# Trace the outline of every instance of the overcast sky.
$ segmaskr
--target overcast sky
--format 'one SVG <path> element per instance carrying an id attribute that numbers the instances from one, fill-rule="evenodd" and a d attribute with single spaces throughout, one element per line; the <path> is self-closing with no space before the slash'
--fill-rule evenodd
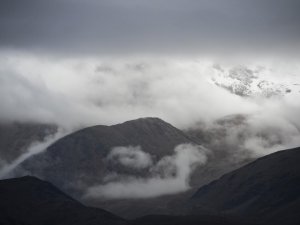
<path id="1" fill-rule="evenodd" d="M 179 128 L 185 129 L 204 124 L 205 129 L 214 129 L 215 121 L 230 115 L 243 114 L 247 120 L 247 125 L 232 128 L 224 138 L 234 146 L 239 145 L 260 155 L 286 148 L 300 145 L 300 0 L 0 0 L 0 122 L 26 122 L 53 123 L 70 131 L 80 128 L 99 124 L 110 125 L 141 117 L 159 117 Z M 239 144 L 241 134 L 248 138 L 245 142 Z"/>
<path id="2" fill-rule="evenodd" d="M 135 54 L 208 54 L 233 53 L 237 51 L 244 53 L 250 52 L 255 53 L 260 52 L 272 54 L 289 53 L 295 53 L 299 52 L 300 28 L 300 0 L 294 0 L 167 0 L 50 0 L 0 0 L 0 45 L 2 49 L 14 49 L 26 51 L 39 51 L 64 54 Z"/>
<path id="3" fill-rule="evenodd" d="M 293 115 L 300 107 L 295 99 L 299 99 L 299 60 L 297 56 L 300 51 L 300 0 L 131 0 L 0 0 L 0 98 L 1 102 L 0 121 L 25 121 L 52 122 L 69 127 L 84 126 L 98 124 L 112 124 L 139 117 L 150 116 L 160 117 L 180 127 L 188 127 L 201 120 L 210 121 L 231 114 L 251 114 L 264 111 L 265 116 L 271 112 L 291 121 L 297 120 Z M 273 89 L 285 95 L 268 98 L 254 92 L 250 97 L 236 95 L 224 89 L 225 81 L 233 84 L 240 79 L 230 79 L 231 71 L 242 65 L 243 70 L 239 72 L 242 77 L 250 71 L 249 77 L 252 83 L 267 79 L 270 83 L 264 87 L 264 92 Z M 239 81 L 245 86 L 243 78 Z M 259 78 L 252 82 L 253 77 Z M 291 91 L 286 94 L 287 89 Z"/>

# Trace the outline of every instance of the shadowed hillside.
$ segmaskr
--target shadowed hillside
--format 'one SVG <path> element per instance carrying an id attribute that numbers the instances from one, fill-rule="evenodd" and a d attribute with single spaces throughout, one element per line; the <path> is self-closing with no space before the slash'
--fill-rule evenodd
<path id="1" fill-rule="evenodd" d="M 222 213 L 228 215 L 236 215 L 260 222 L 265 222 L 271 224 L 289 224 L 294 225 L 299 224 L 300 220 L 299 210 L 300 206 L 300 148 L 295 148 L 274 153 L 261 158 L 243 167 L 225 175 L 209 184 L 202 187 L 195 193 L 188 203 L 189 207 L 189 213 L 195 214 L 208 213 Z"/>
<path id="2" fill-rule="evenodd" d="M 101 224 L 112 225 L 119 225 L 126 223 L 121 219 L 108 212 L 101 209 L 87 207 L 75 200 L 65 194 L 51 184 L 33 177 L 26 177 L 4 180 L 0 180 L 0 224 L 7 225 L 70 225 L 97 225 Z"/>

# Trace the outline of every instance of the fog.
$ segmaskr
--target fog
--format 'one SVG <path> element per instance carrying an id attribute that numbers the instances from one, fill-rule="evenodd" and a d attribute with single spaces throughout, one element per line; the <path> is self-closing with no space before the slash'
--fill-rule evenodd
<path id="1" fill-rule="evenodd" d="M 107 157 L 107 160 L 112 161 L 116 161 L 121 164 L 125 166 L 139 169 L 140 168 L 146 168 L 151 167 L 153 163 L 152 158 L 150 154 L 142 151 L 140 146 L 130 146 L 126 147 L 117 147 L 113 148 Z"/>
<path id="2" fill-rule="evenodd" d="M 196 167 L 206 164 L 208 151 L 202 147 L 189 144 L 182 144 L 175 147 L 173 155 L 163 157 L 155 164 L 150 168 L 151 174 L 149 178 L 141 178 L 133 176 L 114 174 L 114 176 L 109 176 L 109 179 L 105 179 L 106 183 L 88 188 L 84 198 L 107 198 L 109 199 L 116 198 L 120 199 L 125 198 L 144 198 L 155 197 L 168 194 L 173 194 L 186 191 L 190 188 L 189 182 L 191 174 Z M 144 164 L 144 159 L 140 158 L 136 158 L 138 164 Z M 126 149 L 125 147 L 121 147 L 122 149 Z M 139 153 L 143 153 L 140 149 Z M 127 166 L 132 166 L 131 164 Z"/>
<path id="3" fill-rule="evenodd" d="M 30 157 L 34 155 L 38 154 L 46 150 L 48 146 L 49 146 L 62 137 L 67 134 L 66 131 L 60 129 L 54 134 L 44 137 L 46 138 L 42 141 L 35 141 L 32 143 L 30 145 L 23 153 L 11 162 L 10 163 L 4 162 L 1 163 L 1 159 L 0 162 L 0 179 L 13 176 L 9 173 L 11 172 L 20 164 Z"/>
<path id="4" fill-rule="evenodd" d="M 214 151 L 220 152 L 227 155 L 229 160 L 236 163 L 240 162 L 246 159 L 259 157 L 281 150 L 297 147 L 300 145 L 300 129 L 298 121 L 295 123 L 288 118 L 277 114 L 275 112 L 240 115 L 242 114 L 226 116 L 215 121 L 207 123 L 199 123 L 187 130 L 191 135 L 195 135 L 201 139 L 204 146 Z"/>
<path id="5" fill-rule="evenodd" d="M 82 58 L 55 58 L 48 56 L 38 57 L 33 54 L 10 54 L 1 54 L 0 61 L 0 92 L 1 108 L 0 121 L 9 121 L 54 123 L 70 131 L 97 124 L 110 125 L 141 117 L 158 117 L 181 129 L 195 128 L 199 124 L 204 124 L 208 128 L 213 127 L 216 120 L 229 115 L 247 115 L 247 126 L 240 128 L 234 127 L 230 132 L 227 142 L 238 142 L 239 132 L 246 134 L 247 140 L 243 142 L 243 148 L 254 150 L 258 155 L 289 147 L 298 145 L 300 121 L 298 116 L 300 111 L 299 97 L 300 93 L 300 70 L 298 60 L 291 58 L 287 61 L 277 58 L 270 59 L 226 60 L 198 57 L 149 57 L 105 58 L 98 57 Z"/>
<path id="6" fill-rule="evenodd" d="M 244 113 L 250 114 L 256 112 L 270 111 L 274 109 L 276 113 L 287 114 L 293 113 L 299 106 L 296 100 L 299 92 L 299 86 L 294 85 L 299 83 L 299 67 L 298 61 L 281 62 L 277 60 L 269 62 L 254 62 L 246 64 L 246 68 L 254 69 L 259 66 L 268 68 L 257 75 L 262 76 L 266 73 L 273 73 L 266 79 L 270 81 L 281 82 L 285 79 L 285 83 L 295 89 L 292 93 L 282 97 L 267 99 L 262 97 L 244 98 L 229 92 L 225 89 L 212 83 L 212 79 L 218 71 L 214 68 L 215 60 L 198 58 L 146 58 L 122 58 L 104 59 L 94 58 L 88 59 L 84 58 L 66 59 L 41 58 L 31 55 L 2 55 L 0 62 L 1 66 L 1 101 L 2 105 L 0 119 L 5 120 L 30 120 L 54 122 L 68 126 L 103 124 L 112 124 L 139 117 L 152 116 L 160 117 L 177 126 L 181 127 L 189 125 L 200 119 L 206 120 L 218 118 L 229 114 Z M 235 67 L 233 63 L 230 67 Z M 18 110 L 22 106 L 22 111 Z"/>

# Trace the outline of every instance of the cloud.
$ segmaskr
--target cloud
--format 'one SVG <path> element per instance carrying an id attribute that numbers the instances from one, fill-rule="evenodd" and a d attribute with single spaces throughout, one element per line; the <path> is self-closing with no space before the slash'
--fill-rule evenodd
<path id="1" fill-rule="evenodd" d="M 107 157 L 107 160 L 112 161 L 116 161 L 120 164 L 124 166 L 125 166 L 138 169 L 148 168 L 148 167 L 152 166 L 153 162 L 150 154 L 142 151 L 140 146 L 135 146 L 137 147 L 131 146 L 126 147 L 118 146 L 120 147 L 115 147 L 112 149 Z"/>
<path id="2" fill-rule="evenodd" d="M 49 146 L 62 137 L 67 134 L 66 131 L 60 129 L 54 134 L 52 134 L 48 136 L 42 141 L 37 141 L 32 143 L 26 150 L 26 151 L 9 164 L 5 163 L 6 162 L 1 163 L 1 158 L 0 161 L 0 179 L 4 178 L 8 176 L 12 176 L 11 172 L 19 165 L 27 159 L 34 155 L 38 154 L 46 150 L 48 146 Z"/>
<path id="3" fill-rule="evenodd" d="M 72 130 L 96 124 L 110 125 L 141 117 L 159 117 L 179 128 L 186 129 L 193 127 L 200 122 L 206 124 L 207 132 L 215 126 L 215 121 L 226 116 L 238 114 L 249 116 L 248 127 L 229 128 L 226 143 L 230 146 L 242 144 L 239 135 L 249 138 L 248 142 L 243 141 L 242 149 L 254 149 L 256 143 L 258 151 L 267 152 L 271 149 L 285 148 L 297 144 L 298 137 L 300 105 L 298 100 L 300 93 L 300 69 L 298 59 L 278 58 L 234 61 L 209 58 L 185 57 L 129 57 L 125 58 L 115 57 L 106 57 L 54 58 L 50 56 L 39 56 L 28 54 L 0 54 L 0 98 L 1 106 L 0 121 L 10 121 L 54 123 L 62 127 Z M 251 94 L 244 96 L 224 88 L 220 83 L 228 87 L 232 85 L 242 85 Z M 275 134 L 282 140 L 276 144 L 264 144 L 261 138 L 275 139 L 271 134 Z M 267 81 L 266 89 L 261 89 L 257 86 L 262 81 Z M 236 72 L 243 78 L 238 79 Z M 279 94 L 270 95 L 264 92 Z"/>
<path id="4" fill-rule="evenodd" d="M 260 157 L 277 151 L 296 147 L 300 146 L 300 127 L 298 122 L 294 123 L 290 118 L 285 116 L 282 109 L 276 109 L 274 108 L 270 111 L 263 111 L 247 115 L 233 115 L 227 116 L 210 123 L 199 124 L 187 130 L 192 135 L 197 136 L 201 140 L 203 145 L 215 152 L 219 152 L 223 155 L 227 155 L 227 159 L 238 163 L 246 159 Z"/>
<path id="5" fill-rule="evenodd" d="M 52 58 L 40 58 L 28 55 L 2 55 L 0 62 L 1 66 L 0 96 L 2 105 L 0 119 L 5 120 L 22 120 L 52 122 L 68 126 L 103 124 L 112 124 L 131 119 L 147 116 L 155 116 L 160 117 L 176 125 L 188 124 L 196 119 L 200 115 L 205 118 L 222 116 L 227 114 L 252 111 L 257 106 L 253 103 L 242 99 L 229 93 L 214 85 L 207 82 L 208 76 L 213 72 L 208 61 L 199 61 L 191 59 L 156 59 L 152 58 L 138 59 L 133 58 L 123 59 L 100 59 L 96 58 L 62 59 L 58 62 Z M 238 109 L 233 106 L 240 105 Z"/>
<path id="6" fill-rule="evenodd" d="M 190 177 L 193 171 L 197 166 L 206 164 L 208 151 L 202 147 L 189 144 L 181 144 L 174 148 L 174 155 L 166 156 L 161 159 L 151 168 L 152 174 L 149 178 L 140 178 L 132 176 L 114 176 L 113 181 L 110 180 L 106 183 L 88 188 L 85 198 L 138 198 L 147 198 L 159 196 L 167 194 L 173 194 L 185 191 L 190 188 L 189 183 Z"/>
<path id="7" fill-rule="evenodd" d="M 244 142 L 244 148 L 250 150 L 252 154 L 256 157 L 258 157 L 272 153 L 276 151 L 300 146 L 300 128 L 299 124 L 295 124 L 288 119 L 283 116 L 273 115 L 276 113 L 270 114 L 264 114 L 256 115 L 249 119 L 248 123 L 250 125 L 247 129 L 248 134 Z"/>

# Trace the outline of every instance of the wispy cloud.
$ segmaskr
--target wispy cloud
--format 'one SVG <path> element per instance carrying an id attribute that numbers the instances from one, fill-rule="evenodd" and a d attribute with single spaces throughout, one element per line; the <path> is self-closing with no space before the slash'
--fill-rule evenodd
<path id="1" fill-rule="evenodd" d="M 0 179 L 5 177 L 8 176 L 13 176 L 13 174 L 10 174 L 15 168 L 27 159 L 32 156 L 40 153 L 46 150 L 48 146 L 49 146 L 59 139 L 65 135 L 66 135 L 66 132 L 62 130 L 58 130 L 56 133 L 48 136 L 42 141 L 38 141 L 34 142 L 28 147 L 24 153 L 19 156 L 13 161 L 12 162 L 7 164 L 7 163 L 0 164 Z"/>

